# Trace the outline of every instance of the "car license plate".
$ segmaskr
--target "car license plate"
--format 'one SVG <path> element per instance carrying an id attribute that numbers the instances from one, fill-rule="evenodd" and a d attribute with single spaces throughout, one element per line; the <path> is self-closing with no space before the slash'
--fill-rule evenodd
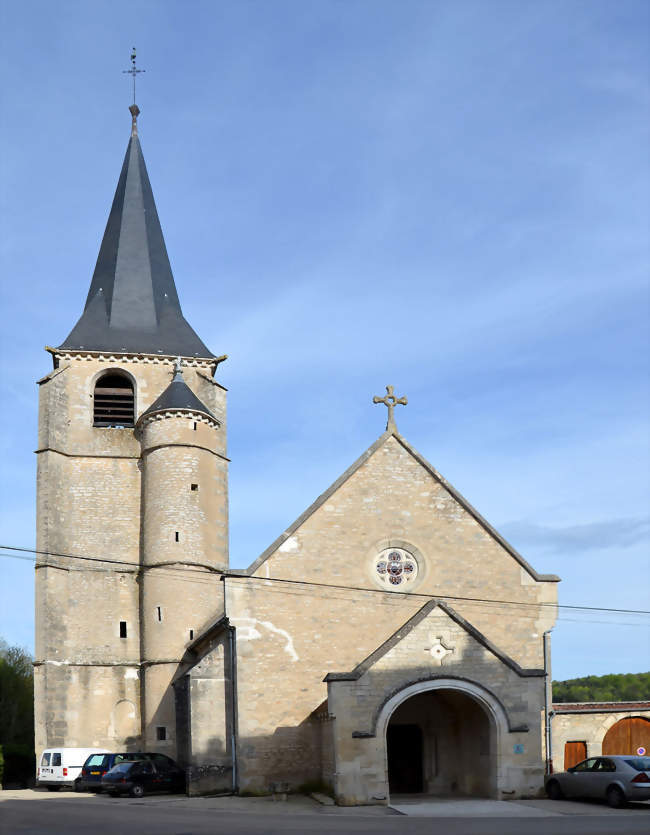
<path id="1" fill-rule="evenodd" d="M 99 775 L 100 775 L 101 772 L 99 771 L 91 771 L 90 774 L 94 776 Z"/>

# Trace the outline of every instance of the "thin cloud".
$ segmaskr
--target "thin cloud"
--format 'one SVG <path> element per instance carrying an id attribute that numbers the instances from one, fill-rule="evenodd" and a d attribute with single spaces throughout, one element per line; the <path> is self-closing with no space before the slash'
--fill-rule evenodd
<path id="1" fill-rule="evenodd" d="M 526 546 L 563 554 L 616 548 L 625 549 L 650 540 L 650 519 L 643 517 L 630 517 L 563 527 L 554 527 L 536 524 L 523 520 L 511 522 L 501 526 L 501 530 L 508 539 L 521 543 Z"/>

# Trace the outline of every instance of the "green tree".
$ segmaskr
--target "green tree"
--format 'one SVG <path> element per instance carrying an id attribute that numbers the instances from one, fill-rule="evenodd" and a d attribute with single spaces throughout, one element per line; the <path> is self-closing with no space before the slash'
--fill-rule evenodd
<path id="1" fill-rule="evenodd" d="M 31 656 L 22 648 L 8 645 L 4 640 L 0 639 L 0 743 L 4 756 L 4 769 L 3 784 L 25 784 L 32 778 L 34 765 L 34 752 L 33 669 Z"/>
<path id="2" fill-rule="evenodd" d="M 633 674 L 609 674 L 601 676 L 588 676 L 559 682 L 553 681 L 553 701 L 557 703 L 568 702 L 608 702 L 631 701 L 650 701 L 650 672 Z"/>

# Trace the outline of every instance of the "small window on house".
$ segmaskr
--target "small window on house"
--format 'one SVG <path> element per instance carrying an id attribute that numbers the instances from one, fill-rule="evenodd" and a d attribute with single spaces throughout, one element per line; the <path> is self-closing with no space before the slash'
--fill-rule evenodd
<path id="1" fill-rule="evenodd" d="M 158 622 L 162 622 L 162 607 L 157 605 L 156 610 L 156 614 Z"/>
<path id="2" fill-rule="evenodd" d="M 166 727 L 162 726 L 158 726 L 156 729 L 157 740 L 162 741 L 166 740 Z"/>
<path id="3" fill-rule="evenodd" d="M 191 486 L 191 491 L 198 491 L 199 487 L 198 484 L 194 483 L 192 483 Z"/>
<path id="4" fill-rule="evenodd" d="M 179 533 L 177 530 L 175 533 L 175 541 L 178 542 L 179 542 Z"/>
<path id="5" fill-rule="evenodd" d="M 191 629 L 189 631 L 189 636 L 190 640 L 193 640 L 194 636 L 194 631 L 195 630 Z"/>
<path id="6" fill-rule="evenodd" d="M 127 622 L 125 621 L 120 621 L 120 638 L 127 638 Z"/>
<path id="7" fill-rule="evenodd" d="M 94 426 L 101 427 L 132 427 L 134 423 L 134 409 L 135 401 L 133 384 L 129 378 L 121 374 L 109 373 L 100 377 L 95 386 L 93 402 L 94 409 L 93 420 Z"/>

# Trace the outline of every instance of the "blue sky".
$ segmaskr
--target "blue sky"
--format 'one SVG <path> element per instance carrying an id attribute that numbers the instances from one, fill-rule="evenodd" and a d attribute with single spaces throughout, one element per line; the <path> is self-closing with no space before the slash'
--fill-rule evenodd
<path id="1" fill-rule="evenodd" d="M 561 574 L 561 603 L 650 610 L 649 496 L 649 336 L 648 6 L 646 2 L 348 0 L 35 2 L 2 5 L 2 310 L 1 517 L 2 543 L 33 546 L 37 380 L 51 369 L 43 345 L 61 343 L 81 313 L 129 134 L 129 48 L 138 46 L 140 135 L 185 316 L 213 351 L 230 355 L 218 377 L 228 387 L 231 470 L 231 564 L 246 566 L 383 431 L 386 414 L 370 401 L 390 382 L 410 400 L 396 415 L 401 433 L 541 571 Z M 563 612 L 553 635 L 554 677 L 650 670 L 648 617 Z M 33 568 L 28 561 L 1 559 L 0 637 L 33 647 Z"/>

